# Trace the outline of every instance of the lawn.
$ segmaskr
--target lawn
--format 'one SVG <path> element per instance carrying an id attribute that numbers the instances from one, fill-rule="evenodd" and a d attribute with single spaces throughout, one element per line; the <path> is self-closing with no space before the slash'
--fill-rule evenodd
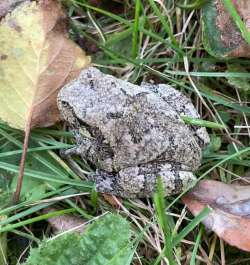
<path id="1" fill-rule="evenodd" d="M 197 178 L 217 180 L 228 183 L 247 184 L 250 176 L 250 152 L 245 152 L 241 156 L 231 159 L 227 158 L 249 147 L 250 131 L 249 123 L 250 109 L 250 87 L 249 58 L 216 58 L 206 51 L 203 40 L 202 11 L 206 1 L 202 0 L 191 1 L 153 0 L 104 0 L 66 0 L 62 2 L 70 19 L 68 23 L 70 38 L 91 56 L 93 65 L 102 71 L 135 84 L 146 82 L 169 84 L 190 98 L 201 116 L 200 124 L 207 127 L 212 142 L 203 152 L 202 165 L 196 173 Z M 53 217 L 73 213 L 74 217 L 90 221 L 109 212 L 123 216 L 130 224 L 134 249 L 131 264 L 137 265 L 178 264 L 184 265 L 213 264 L 231 265 L 236 264 L 250 264 L 250 257 L 248 253 L 228 245 L 214 233 L 206 229 L 201 221 L 207 213 L 206 209 L 201 215 L 194 217 L 187 209 L 180 196 L 173 196 L 163 199 L 160 186 L 155 198 L 141 199 L 126 199 L 112 198 L 95 193 L 93 182 L 80 179 L 67 162 L 61 158 L 59 150 L 71 147 L 75 144 L 72 134 L 66 130 L 66 125 L 62 122 L 48 128 L 39 128 L 32 130 L 27 155 L 25 173 L 21 195 L 21 201 L 14 206 L 9 203 L 11 195 L 15 189 L 23 140 L 23 133 L 10 127 L 4 123 L 0 123 L 0 170 L 1 190 L 0 231 L 2 235 L 2 248 L 7 247 L 6 238 L 7 231 L 8 249 L 7 256 L 8 264 L 18 264 L 25 261 L 31 247 L 36 247 L 44 237 L 52 237 L 53 222 L 47 220 Z M 76 156 L 75 160 L 87 173 L 95 169 Z M 52 211 L 45 210 L 52 207 Z M 209 127 L 207 122 L 212 122 Z"/>

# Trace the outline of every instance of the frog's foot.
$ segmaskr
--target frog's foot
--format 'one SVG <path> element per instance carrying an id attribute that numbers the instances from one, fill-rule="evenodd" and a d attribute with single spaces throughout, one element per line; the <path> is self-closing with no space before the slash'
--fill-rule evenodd
<path id="1" fill-rule="evenodd" d="M 81 178 L 85 178 L 88 173 L 88 172 L 82 169 L 75 161 L 72 157 L 72 156 L 77 155 L 81 156 L 82 158 L 87 156 L 88 153 L 92 143 L 87 138 L 87 140 L 82 142 L 81 144 L 68 149 L 66 149 L 60 150 L 60 156 L 65 159 L 67 160 L 74 172 L 80 176 Z"/>
<path id="2" fill-rule="evenodd" d="M 60 150 L 60 155 L 64 158 L 66 159 L 74 155 L 79 155 L 83 157 L 87 157 L 88 155 L 88 153 L 93 144 L 93 141 L 87 138 L 82 138 L 81 142 L 80 144 L 68 149 L 66 149 Z"/>
<path id="3" fill-rule="evenodd" d="M 129 167 L 124 169 L 120 171 L 116 174 L 109 173 L 102 171 L 98 171 L 90 177 L 95 181 L 96 185 L 97 191 L 104 193 L 108 193 L 122 197 L 132 198 L 141 197 L 151 197 L 156 189 L 157 178 L 161 176 L 164 190 L 166 196 L 180 193 L 185 190 L 189 188 L 193 184 L 196 179 L 192 172 L 188 171 L 185 166 L 168 164 L 148 164 L 135 167 Z"/>

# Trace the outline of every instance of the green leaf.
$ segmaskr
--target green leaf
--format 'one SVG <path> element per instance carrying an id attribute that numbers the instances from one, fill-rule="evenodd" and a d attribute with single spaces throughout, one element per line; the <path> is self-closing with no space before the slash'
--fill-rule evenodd
<path id="1" fill-rule="evenodd" d="M 78 265 L 82 264 L 87 265 L 129 265 L 131 261 L 133 253 L 132 246 L 130 242 L 130 236 L 131 236 L 129 224 L 125 219 L 118 215 L 112 214 L 108 214 L 89 225 L 83 234 L 69 233 L 49 240 L 47 239 L 40 244 L 38 248 L 32 249 L 29 257 L 23 265 L 38 265 L 42 264 L 51 265 L 63 265 L 67 264 L 74 265 Z"/>
<path id="2" fill-rule="evenodd" d="M 203 157 L 205 157 L 211 154 L 212 153 L 217 152 L 221 147 L 222 142 L 221 137 L 216 136 L 212 135 L 210 137 L 210 142 L 206 149 L 203 152 Z"/>

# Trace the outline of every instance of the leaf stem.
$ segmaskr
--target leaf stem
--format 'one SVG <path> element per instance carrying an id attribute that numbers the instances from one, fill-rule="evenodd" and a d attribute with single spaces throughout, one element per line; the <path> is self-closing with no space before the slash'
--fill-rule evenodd
<path id="1" fill-rule="evenodd" d="M 14 201 L 15 205 L 19 200 L 22 187 L 23 178 L 24 174 L 25 164 L 27 152 L 29 142 L 29 138 L 31 129 L 32 111 L 30 111 L 29 114 L 28 119 L 25 126 L 25 132 L 23 148 L 21 159 L 19 167 L 19 172 L 17 180 L 16 190 L 14 196 Z"/>

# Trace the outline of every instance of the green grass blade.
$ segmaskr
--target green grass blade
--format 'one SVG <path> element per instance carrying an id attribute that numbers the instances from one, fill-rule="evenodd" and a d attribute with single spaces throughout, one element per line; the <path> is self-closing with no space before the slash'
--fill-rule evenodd
<path id="1" fill-rule="evenodd" d="M 132 37 L 132 58 L 136 59 L 135 58 L 137 57 L 138 49 L 138 41 L 139 23 L 140 16 L 141 4 L 141 0 L 136 0 L 135 14 L 134 21 Z"/>
<path id="2" fill-rule="evenodd" d="M 190 233 L 201 221 L 207 217 L 207 216 L 211 211 L 211 209 L 207 207 L 205 207 L 188 225 L 179 233 L 173 238 L 172 242 L 173 246 L 175 246 L 180 243 L 182 239 L 184 239 L 186 235 Z"/>
<path id="3" fill-rule="evenodd" d="M 200 119 L 193 118 L 188 116 L 182 115 L 181 114 L 181 119 L 187 124 L 195 125 L 203 127 L 218 129 L 224 129 L 225 127 L 224 125 L 213 122 L 208 121 Z"/>
<path id="4" fill-rule="evenodd" d="M 226 156 L 223 160 L 221 160 L 217 163 L 215 164 L 211 167 L 199 177 L 193 185 L 193 186 L 197 184 L 199 181 L 205 177 L 216 168 L 220 166 L 226 162 L 231 160 L 237 157 L 239 157 L 244 154 L 250 152 L 250 147 L 246 148 L 244 148 L 239 151 L 234 153 L 234 154 Z M 189 191 L 192 187 L 190 187 L 190 188 L 184 191 L 180 194 L 168 205 L 166 210 L 173 206 L 185 193 Z"/>
<path id="5" fill-rule="evenodd" d="M 76 5 L 82 6 L 93 10 L 104 15 L 109 17 L 131 28 L 133 28 L 133 23 L 119 16 L 112 13 L 99 8 L 94 7 L 85 3 L 79 2 L 80 1 L 71 0 L 73 4 L 74 3 Z M 173 44 L 170 42 L 161 37 L 160 35 L 155 33 L 150 30 L 144 29 L 144 27 L 139 24 L 138 27 L 139 31 L 149 36 L 156 40 L 161 42 L 167 46 L 167 48 L 172 47 L 174 50 Z M 125 62 L 129 60 L 131 61 L 132 58 L 126 58 Z"/>
<path id="6" fill-rule="evenodd" d="M 158 222 L 163 232 L 164 236 L 164 244 L 165 242 L 164 249 L 164 254 L 168 260 L 169 261 L 169 265 L 176 265 L 173 254 L 172 240 L 172 232 L 170 226 L 169 227 L 170 220 L 168 220 L 168 217 L 165 212 L 166 207 L 165 206 L 165 202 L 163 188 L 161 178 L 158 178 L 157 183 L 157 192 L 154 196 L 154 202 L 157 214 L 157 216 Z"/>
<path id="7" fill-rule="evenodd" d="M 66 184 L 78 187 L 86 188 L 88 192 L 89 191 L 94 187 L 89 183 L 84 181 L 79 181 L 68 179 L 61 179 L 57 177 L 54 176 L 56 175 L 48 174 L 36 170 L 26 169 L 25 171 L 25 175 L 31 177 L 38 179 L 40 179 L 44 181 L 48 181 L 53 183 Z M 16 173 L 20 172 L 19 171 L 19 167 L 8 163 L 2 162 L 0 162 L 0 168 L 6 170 Z"/>
<path id="8" fill-rule="evenodd" d="M 200 229 L 197 237 L 196 240 L 194 248 L 192 252 L 191 260 L 190 261 L 190 265 L 196 265 L 196 259 L 197 253 L 200 243 L 203 232 L 203 226 L 201 226 L 201 229 Z"/>
<path id="9" fill-rule="evenodd" d="M 181 4 L 177 3 L 177 6 L 184 9 L 197 9 L 202 7 L 205 3 L 209 1 L 210 0 L 195 0 L 195 1 L 189 4 Z"/>
<path id="10" fill-rule="evenodd" d="M 12 216 L 8 218 L 7 219 L 0 222 L 0 226 L 6 225 L 12 222 L 22 218 L 33 213 L 38 212 L 38 211 L 47 207 L 53 204 L 55 202 L 52 202 L 48 203 L 43 203 L 39 205 L 34 206 Z"/>
<path id="11" fill-rule="evenodd" d="M 1 228 L 0 229 L 0 233 L 10 231 L 17 228 L 40 221 L 49 219 L 54 217 L 59 216 L 70 213 L 75 212 L 75 209 L 73 208 L 69 208 L 71 209 L 68 209 L 56 211 L 42 215 L 22 221 L 21 221 L 17 223 L 7 225 Z"/>
<path id="12" fill-rule="evenodd" d="M 160 20 L 162 24 L 164 29 L 167 33 L 170 38 L 174 49 L 181 55 L 185 54 L 184 53 L 180 47 L 180 46 L 172 32 L 167 21 L 157 6 L 155 1 L 153 0 L 149 0 L 149 2 L 151 6 L 157 17 L 159 17 Z"/>
<path id="13" fill-rule="evenodd" d="M 28 148 L 27 153 L 36 152 L 52 150 L 56 150 L 59 149 L 72 147 L 72 145 L 70 145 L 62 143 L 55 146 L 46 146 L 42 147 Z M 21 148 L 20 150 L 10 151 L 0 153 L 0 158 L 2 158 L 19 154 L 23 153 L 22 152 Z"/>

